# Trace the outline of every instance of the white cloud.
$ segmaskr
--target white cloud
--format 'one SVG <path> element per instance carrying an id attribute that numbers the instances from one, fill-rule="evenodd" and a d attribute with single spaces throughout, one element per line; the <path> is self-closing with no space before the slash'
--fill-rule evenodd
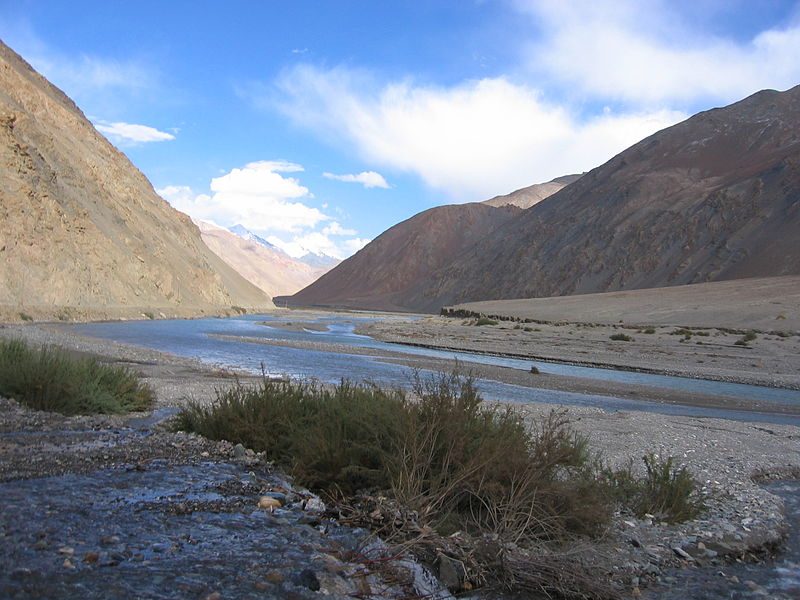
<path id="1" fill-rule="evenodd" d="M 175 136 L 152 127 L 138 124 L 131 124 L 123 122 L 116 122 L 110 123 L 103 121 L 98 121 L 94 123 L 96 129 L 108 137 L 111 141 L 122 144 L 131 143 L 142 143 L 174 140 Z"/>
<path id="2" fill-rule="evenodd" d="M 634 103 L 692 102 L 698 99 L 717 101 L 727 104 L 765 88 L 786 89 L 800 82 L 800 24 L 797 20 L 788 27 L 764 31 L 744 42 L 703 31 L 674 4 L 657 0 L 637 1 L 563 3 L 544 0 L 518 0 L 515 5 L 533 18 L 543 35 L 526 49 L 528 66 L 533 73 L 546 76 L 577 93 Z M 725 3 L 702 6 L 708 11 L 724 9 Z"/>
<path id="3" fill-rule="evenodd" d="M 300 184 L 296 178 L 282 176 L 280 172 L 294 172 L 303 171 L 301 166 L 283 161 L 261 161 L 247 164 L 242 168 L 235 168 L 226 174 L 211 180 L 210 187 L 213 195 L 202 194 L 194 196 L 188 188 L 177 186 L 170 186 L 157 191 L 177 208 L 195 218 L 211 220 L 229 227 L 240 222 L 250 229 L 260 231 L 274 231 L 297 232 L 304 228 L 310 228 L 329 218 L 317 209 L 302 203 L 289 201 L 297 198 L 312 197 L 308 189 Z"/>
<path id="4" fill-rule="evenodd" d="M 296 178 L 283 176 L 279 173 L 303 172 L 302 166 L 285 161 L 261 161 L 250 163 L 211 180 L 210 187 L 212 194 L 197 194 L 187 186 L 167 186 L 156 191 L 175 208 L 195 218 L 226 227 L 240 224 L 260 235 L 293 257 L 300 257 L 309 252 L 322 253 L 338 258 L 345 258 L 361 247 L 363 240 L 356 238 L 341 240 L 335 237 L 354 236 L 358 232 L 346 228 L 316 209 L 293 199 L 314 197 Z M 318 231 L 318 225 L 328 222 Z"/>
<path id="5" fill-rule="evenodd" d="M 490 78 L 465 82 L 451 88 L 425 87 L 406 82 L 377 86 L 361 73 L 341 68 L 329 70 L 300 66 L 284 73 L 278 84 L 288 99 L 281 107 L 293 120 L 332 140 L 344 140 L 367 160 L 418 174 L 431 186 L 448 192 L 456 200 L 478 200 L 573 172 L 591 169 L 632 144 L 662 128 L 685 118 L 685 113 L 666 110 L 642 111 L 625 114 L 605 113 L 582 121 L 563 108 L 546 102 L 536 88 L 510 82 L 507 78 Z"/>
<path id="6" fill-rule="evenodd" d="M 324 177 L 344 182 L 351 182 L 360 183 L 366 188 L 370 188 L 377 187 L 387 189 L 390 187 L 382 175 L 373 171 L 367 171 L 356 174 L 348 174 L 338 175 L 326 172 L 322 174 Z"/>

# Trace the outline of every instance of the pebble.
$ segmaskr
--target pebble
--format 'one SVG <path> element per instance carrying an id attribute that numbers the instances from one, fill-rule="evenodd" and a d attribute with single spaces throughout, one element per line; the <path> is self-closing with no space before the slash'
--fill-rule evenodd
<path id="1" fill-rule="evenodd" d="M 262 509 L 266 509 L 271 511 L 282 506 L 281 502 L 276 498 L 269 496 L 262 496 L 258 502 L 258 508 Z"/>

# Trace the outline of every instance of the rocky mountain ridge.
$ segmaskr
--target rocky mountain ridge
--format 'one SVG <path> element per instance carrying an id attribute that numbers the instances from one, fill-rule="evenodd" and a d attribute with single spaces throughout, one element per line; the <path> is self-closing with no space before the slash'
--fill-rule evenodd
<path id="1" fill-rule="evenodd" d="M 505 195 L 497 196 L 483 202 L 483 204 L 498 207 L 508 205 L 513 205 L 523 209 L 527 209 L 564 188 L 580 178 L 583 174 L 574 174 L 556 178 L 546 183 L 536 184 L 520 189 Z"/>
<path id="2" fill-rule="evenodd" d="M 251 309 L 272 307 L 270 299 L 231 269 L 203 244 L 199 232 L 187 216 L 171 208 L 129 160 L 100 134 L 65 94 L 48 82 L 7 46 L 0 43 L 0 246 L 0 303 L 4 315 L 25 315 L 137 316 L 143 311 L 187 316 L 222 312 L 233 306 Z"/>

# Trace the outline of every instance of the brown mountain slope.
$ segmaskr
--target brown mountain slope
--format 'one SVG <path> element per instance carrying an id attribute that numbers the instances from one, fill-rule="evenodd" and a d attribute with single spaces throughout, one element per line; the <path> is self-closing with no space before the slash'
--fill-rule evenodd
<path id="1" fill-rule="evenodd" d="M 313 267 L 301 261 L 294 259 L 277 249 L 273 250 L 263 245 L 243 239 L 226 229 L 201 221 L 194 221 L 200 230 L 203 242 L 218 256 L 242 276 L 270 296 L 292 294 L 312 283 L 330 269 Z"/>
<path id="2" fill-rule="evenodd" d="M 643 140 L 493 232 L 452 263 L 430 275 L 407 295 L 407 308 L 434 306 L 469 301 L 566 295 L 665 286 L 741 278 L 800 274 L 800 86 L 784 92 L 763 91 L 728 107 L 706 111 Z"/>
<path id="3" fill-rule="evenodd" d="M 512 206 L 497 208 L 477 203 L 442 206 L 427 210 L 387 230 L 355 255 L 342 263 L 308 287 L 289 298 L 275 298 L 279 306 L 285 299 L 289 304 L 311 306 L 317 305 L 364 308 L 379 310 L 416 310 L 416 306 L 409 304 L 406 295 L 409 287 L 447 263 L 504 223 L 521 213 L 520 209 Z"/>
<path id="4" fill-rule="evenodd" d="M 82 316 L 128 314 L 135 309 L 149 309 L 183 315 L 200 314 L 236 305 L 251 308 L 271 307 L 270 299 L 231 269 L 202 243 L 199 231 L 186 216 L 176 211 L 157 195 L 146 178 L 92 126 L 75 104 L 6 46 L 0 43 L 0 240 L 0 304 L 8 315 L 20 307 L 37 316 L 68 306 Z"/>
<path id="5" fill-rule="evenodd" d="M 497 196 L 483 202 L 483 204 L 498 207 L 510 204 L 523 209 L 527 209 L 564 188 L 580 178 L 582 174 L 574 174 L 557 178 L 545 183 L 535 184 L 515 191 L 505 195 Z"/>

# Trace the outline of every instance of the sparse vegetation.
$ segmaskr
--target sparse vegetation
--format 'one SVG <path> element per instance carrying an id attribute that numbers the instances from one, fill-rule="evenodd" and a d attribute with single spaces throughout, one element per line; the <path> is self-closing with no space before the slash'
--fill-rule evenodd
<path id="1" fill-rule="evenodd" d="M 498 325 L 499 321 L 485 317 L 481 317 L 476 320 L 475 325 L 478 326 L 483 326 L 488 325 L 493 326 Z"/>
<path id="2" fill-rule="evenodd" d="M 57 412 L 68 415 L 101 413 L 107 414 L 146 410 L 152 405 L 154 394 L 150 387 L 140 382 L 137 376 L 123 367 L 103 364 L 91 359 L 72 359 L 64 351 L 45 347 L 33 350 L 22 340 L 0 340 L 0 396 L 9 397 L 35 409 Z"/>
<path id="3" fill-rule="evenodd" d="M 733 344 L 743 346 L 748 346 L 750 342 L 754 341 L 758 337 L 753 331 L 748 332 L 742 337 Z"/>
<path id="4" fill-rule="evenodd" d="M 141 314 L 145 317 L 148 319 L 153 320 L 155 319 L 155 316 L 153 312 L 147 311 Z"/>
<path id="5" fill-rule="evenodd" d="M 655 328 L 651 327 L 642 330 L 642 333 L 647 334 L 655 334 L 656 332 Z"/>
<path id="6" fill-rule="evenodd" d="M 622 333 L 611 334 L 610 339 L 616 341 L 633 341 L 634 338 L 626 334 Z"/>
<path id="7" fill-rule="evenodd" d="M 33 317 L 28 314 L 24 312 L 19 312 L 19 316 L 21 320 L 26 322 L 33 321 Z"/>

